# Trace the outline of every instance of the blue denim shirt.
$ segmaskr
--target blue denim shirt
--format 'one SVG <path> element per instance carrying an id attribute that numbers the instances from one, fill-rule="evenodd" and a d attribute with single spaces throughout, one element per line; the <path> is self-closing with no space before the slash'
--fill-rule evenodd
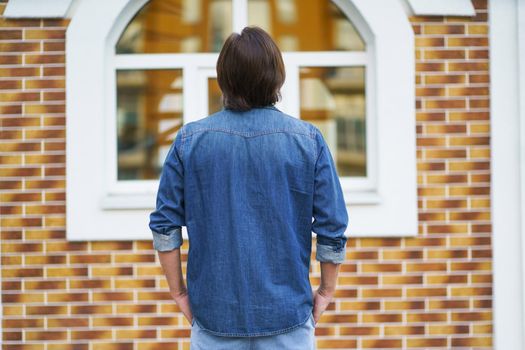
<path id="1" fill-rule="evenodd" d="M 273 105 L 242 111 L 223 109 L 200 120 L 184 124 L 178 132 L 165 160 L 160 179 L 155 210 L 151 213 L 149 226 L 153 235 L 153 247 L 160 252 L 179 248 L 182 243 L 181 227 L 186 225 L 189 243 L 186 281 L 193 317 L 199 326 L 215 335 L 224 336 L 257 336 L 284 333 L 302 325 L 308 320 L 313 308 L 312 288 L 309 279 L 309 272 L 312 243 L 312 230 L 316 235 L 316 260 L 337 263 L 344 262 L 347 239 L 344 234 L 348 224 L 348 216 L 341 186 L 331 153 L 319 129 L 311 123 L 287 115 Z"/>

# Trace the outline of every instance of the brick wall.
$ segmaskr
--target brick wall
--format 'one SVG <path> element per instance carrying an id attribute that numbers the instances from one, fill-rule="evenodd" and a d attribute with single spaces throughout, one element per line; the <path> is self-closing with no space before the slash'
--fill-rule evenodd
<path id="1" fill-rule="evenodd" d="M 316 330 L 318 348 L 360 348 L 365 349 L 492 348 L 492 271 L 491 250 L 488 27 L 487 1 L 474 1 L 477 17 L 410 17 L 416 37 L 417 76 L 417 136 L 419 212 L 419 236 L 415 238 L 352 238 L 348 240 L 347 260 L 341 267 L 336 298 L 323 315 Z M 170 297 L 151 241 L 69 242 L 65 239 L 65 33 L 69 20 L 34 19 L 10 20 L 0 17 L 0 191 L 2 274 L 3 349 L 166 349 L 189 349 L 190 326 Z M 312 251 L 311 286 L 318 287 L 320 271 Z M 186 240 L 182 248 L 184 261 L 188 247 Z M 0 14 L 5 9 L 6 3 L 0 1 Z"/>

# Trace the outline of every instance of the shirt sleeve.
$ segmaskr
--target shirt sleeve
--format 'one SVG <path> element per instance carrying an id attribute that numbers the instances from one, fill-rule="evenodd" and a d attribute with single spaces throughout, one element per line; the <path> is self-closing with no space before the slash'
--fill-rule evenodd
<path id="1" fill-rule="evenodd" d="M 169 251 L 180 247 L 183 243 L 182 232 L 182 226 L 186 226 L 185 220 L 184 197 L 184 172 L 182 160 L 180 154 L 183 143 L 181 127 L 178 132 L 168 152 L 162 168 L 156 200 L 156 209 L 150 215 L 150 219 L 149 226 L 152 232 L 153 238 L 153 248 L 159 251 Z"/>
<path id="2" fill-rule="evenodd" d="M 336 169 L 334 161 L 328 146 L 320 131 L 316 127 L 316 136 L 319 151 L 315 167 L 314 197 L 312 231 L 316 233 L 317 238 L 316 243 L 316 260 L 323 262 L 342 263 L 345 259 L 345 254 L 347 237 L 345 236 L 345 232 L 348 225 L 348 215 L 341 184 Z"/>

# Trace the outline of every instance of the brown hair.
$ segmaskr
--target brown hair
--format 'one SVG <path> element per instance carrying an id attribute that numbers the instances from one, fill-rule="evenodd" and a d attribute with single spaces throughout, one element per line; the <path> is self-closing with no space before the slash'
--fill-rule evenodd
<path id="1" fill-rule="evenodd" d="M 258 26 L 247 26 L 242 30 L 241 34 L 233 33 L 227 38 L 220 52 L 217 63 L 217 80 L 222 93 L 222 102 L 225 108 L 236 110 L 247 110 L 251 108 L 273 105 L 282 98 L 280 91 L 285 79 L 285 71 L 283 59 L 280 50 L 269 34 Z"/>

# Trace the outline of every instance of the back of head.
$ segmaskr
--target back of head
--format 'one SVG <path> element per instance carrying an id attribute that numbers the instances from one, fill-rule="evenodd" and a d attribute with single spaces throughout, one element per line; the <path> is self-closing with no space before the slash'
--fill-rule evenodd
<path id="1" fill-rule="evenodd" d="M 274 104 L 281 99 L 280 89 L 285 81 L 285 71 L 284 64 L 280 50 L 269 34 L 258 26 L 248 26 L 243 29 L 241 34 L 233 33 L 227 38 L 220 52 L 217 63 L 217 80 L 222 93 L 222 101 L 225 108 L 235 110 L 244 111 L 256 107 L 262 107 Z"/>

